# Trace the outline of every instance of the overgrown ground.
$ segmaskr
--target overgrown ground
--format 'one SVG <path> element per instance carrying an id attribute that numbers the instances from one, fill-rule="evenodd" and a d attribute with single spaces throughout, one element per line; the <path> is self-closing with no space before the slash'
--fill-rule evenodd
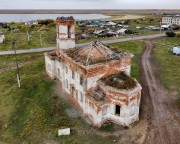
<path id="1" fill-rule="evenodd" d="M 50 25 L 44 26 L 45 25 L 34 27 L 36 28 L 30 28 L 26 27 L 22 29 L 19 29 L 19 26 L 24 26 L 20 23 L 16 23 L 12 24 L 10 22 L 10 26 L 14 28 L 17 28 L 17 30 L 8 31 L 8 29 L 6 29 L 0 28 L 0 32 L 3 32 L 5 35 L 5 42 L 1 44 L 0 45 L 0 51 L 5 51 L 12 50 L 12 41 L 14 37 L 16 39 L 16 43 L 17 49 L 28 49 L 32 48 L 49 47 L 55 47 L 56 39 L 55 23 L 54 25 Z M 153 31 L 145 29 L 139 29 L 141 30 L 136 29 L 136 26 L 145 27 L 145 26 L 154 25 L 158 26 L 159 24 L 157 18 L 152 17 L 148 17 L 146 21 L 142 21 L 138 20 L 139 18 L 138 19 L 139 16 L 136 17 L 137 20 L 133 20 L 128 24 L 129 26 L 130 27 L 126 28 L 139 34 L 134 36 L 138 36 L 154 34 L 158 34 L 160 32 L 158 31 Z M 122 36 L 106 38 L 94 38 L 92 35 L 91 37 L 86 39 L 76 40 L 76 43 L 81 43 L 90 42 L 96 40 L 109 40 L 114 39 L 125 38 L 128 36 Z M 92 27 L 94 28 L 88 27 L 78 27 L 76 24 L 76 33 L 92 33 L 95 29 L 97 30 L 101 30 L 104 28 L 98 27 Z M 28 42 L 28 38 L 27 31 L 28 33 L 28 34 L 32 36 L 32 40 Z M 115 19 L 117 20 L 112 20 L 117 23 L 122 21 L 122 19 Z M 154 19 L 152 20 L 154 21 L 149 21 L 150 18 Z M 129 37 L 133 37 L 130 34 Z M 40 34 L 41 36 L 41 41 L 40 38 Z M 118 17 L 120 16 L 116 16 L 114 17 Z"/>
<path id="2" fill-rule="evenodd" d="M 130 53 L 131 53 L 135 56 L 132 59 L 131 75 L 133 77 L 137 79 L 139 79 L 138 75 L 139 71 L 140 66 L 139 68 L 138 63 L 141 53 L 142 53 L 145 46 L 143 42 L 139 41 L 126 41 L 128 42 L 114 43 L 109 45 L 115 48 L 114 50 L 115 52 L 124 51 Z"/>
<path id="3" fill-rule="evenodd" d="M 42 58 L 43 58 L 44 54 L 43 56 L 43 53 L 32 53 L 30 54 L 21 54 L 17 55 L 17 59 L 19 63 L 23 63 L 23 62 L 36 60 Z M 0 68 L 3 68 L 11 66 L 15 64 L 15 56 L 13 55 L 8 55 L 4 56 L 0 56 Z"/>
<path id="4" fill-rule="evenodd" d="M 54 81 L 50 80 L 45 71 L 44 60 L 40 59 L 35 62 L 25 65 L 20 68 L 21 78 L 21 88 L 17 88 L 17 82 L 16 71 L 12 70 L 7 72 L 2 72 L 0 75 L 0 143 L 4 144 L 11 143 L 9 144 L 16 143 L 48 143 L 55 144 L 53 143 L 76 144 L 99 144 L 120 143 L 122 135 L 124 141 L 129 140 L 130 136 L 132 144 L 134 140 L 139 138 L 139 132 L 136 136 L 136 128 L 140 129 L 139 126 L 131 130 L 129 129 L 125 129 L 120 126 L 114 124 L 110 124 L 105 126 L 100 129 L 94 128 L 85 123 L 80 117 L 74 118 L 68 116 L 67 112 L 72 106 L 68 102 L 61 98 L 56 94 L 54 89 L 55 85 Z M 137 77 L 138 68 L 137 65 L 138 58 L 143 49 L 144 45 L 143 42 L 133 41 L 131 42 L 125 42 L 121 43 L 113 44 L 112 45 L 116 46 L 118 50 L 123 49 L 134 54 L 135 56 L 133 61 L 132 76 Z M 57 137 L 57 130 L 61 128 L 65 128 L 70 127 L 72 131 L 70 136 Z M 19 59 L 23 62 L 24 61 L 38 58 L 42 54 L 28 54 L 18 55 Z M 5 61 L 12 63 L 14 59 L 9 55 Z M 127 133 L 132 133 L 130 134 L 126 137 Z M 3 60 L 4 55 L 0 60 Z"/>
<path id="5" fill-rule="evenodd" d="M 179 105 L 180 103 L 180 56 L 176 56 L 169 52 L 167 51 L 171 48 L 176 45 L 180 45 L 180 38 L 175 37 L 173 38 L 164 38 L 160 40 L 158 40 L 156 44 L 156 48 L 154 51 L 154 55 L 160 67 L 160 75 L 161 79 L 165 86 L 165 87 L 178 92 L 179 96 L 173 98 L 178 99 Z"/>
<path id="6" fill-rule="evenodd" d="M 21 75 L 21 88 L 17 88 L 16 74 L 15 70 L 7 72 L 1 73 L 0 78 L 0 92 L 1 90 L 0 97 L 0 143 L 6 144 L 9 143 L 53 143 L 57 142 L 66 143 L 91 143 L 97 143 L 101 144 L 106 143 L 110 143 L 117 139 L 115 136 L 111 136 L 103 137 L 97 134 L 93 133 L 89 133 L 86 136 L 86 131 L 91 131 L 91 127 L 86 124 L 79 118 L 71 118 L 64 112 L 72 106 L 66 102 L 58 97 L 54 92 L 54 82 L 48 78 L 48 77 L 45 73 L 44 64 L 44 60 L 39 60 L 35 63 L 27 65 L 20 69 Z M 57 130 L 66 127 L 71 127 L 71 136 L 57 137 Z"/>
<path id="7" fill-rule="evenodd" d="M 3 51 L 12 50 L 12 41 L 15 37 L 16 43 L 16 49 L 28 49 L 32 48 L 47 47 L 55 46 L 56 40 L 55 36 L 56 36 L 55 28 L 51 27 L 49 27 L 49 29 L 45 31 L 41 32 L 35 31 L 28 32 L 30 33 L 28 34 L 32 36 L 32 40 L 28 42 L 28 38 L 27 33 L 26 31 L 19 31 L 11 32 L 9 31 L 5 32 L 5 42 L 1 44 L 0 45 L 0 51 Z M 40 39 L 40 32 L 41 34 L 41 42 Z M 41 44 L 42 42 L 42 46 Z"/>

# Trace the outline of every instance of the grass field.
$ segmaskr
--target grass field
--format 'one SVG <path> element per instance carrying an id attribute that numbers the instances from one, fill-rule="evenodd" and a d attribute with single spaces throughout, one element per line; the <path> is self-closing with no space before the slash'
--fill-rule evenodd
<path id="1" fill-rule="evenodd" d="M 57 143 L 59 142 L 63 144 L 102 144 L 117 143 L 120 138 L 110 133 L 117 130 L 123 128 L 117 125 L 111 124 L 103 127 L 99 129 L 91 127 L 84 122 L 80 117 L 74 118 L 68 116 L 66 111 L 72 108 L 71 104 L 66 101 L 58 96 L 54 90 L 55 86 L 55 82 L 48 78 L 45 72 L 44 60 L 42 58 L 31 64 L 27 64 L 20 68 L 21 78 L 21 88 L 17 88 L 17 82 L 16 71 L 12 70 L 7 72 L 2 72 L 0 76 L 0 111 L 0 143 L 5 144 L 10 143 L 34 143 L 38 144 L 47 143 Z M 116 51 L 123 50 L 133 53 L 135 56 L 133 60 L 132 71 L 132 76 L 137 78 L 139 76 L 137 75 L 138 69 L 137 64 L 138 58 L 143 49 L 144 45 L 143 42 L 133 41 L 131 42 L 126 42 L 114 44 L 110 45 L 116 47 Z M 42 55 L 40 52 L 36 54 L 28 54 L 18 55 L 18 59 L 22 62 L 28 60 L 35 59 Z M 65 128 L 70 126 L 71 130 L 71 135 L 67 136 L 57 137 L 57 130 L 61 128 Z M 13 57 L 9 56 L 6 58 L 7 64 L 13 62 Z M 0 58 L 3 60 L 3 57 Z"/>
<path id="2" fill-rule="evenodd" d="M 178 92 L 180 96 L 180 56 L 176 56 L 168 52 L 168 49 L 171 48 L 176 45 L 180 45 L 180 38 L 176 38 L 177 37 L 173 38 L 164 38 L 156 42 L 156 48 L 154 52 L 155 57 L 160 67 L 160 75 L 163 82 L 166 87 L 173 90 Z M 179 105 L 180 103 L 180 97 L 179 99 Z"/>
<path id="3" fill-rule="evenodd" d="M 12 50 L 12 41 L 14 37 L 16 41 L 16 48 L 19 49 L 28 49 L 32 48 L 49 47 L 55 47 L 56 45 L 56 35 L 55 26 L 49 25 L 47 26 L 39 26 L 39 28 L 27 28 L 29 27 L 22 29 L 9 31 L 6 29 L 4 29 L 0 28 L 0 33 L 1 31 L 3 32 L 4 30 L 5 36 L 5 42 L 1 44 L 0 45 L 0 51 L 5 51 Z M 148 21 L 150 20 L 145 21 L 135 20 L 131 20 L 131 22 L 128 29 L 129 29 L 140 34 L 134 36 L 140 36 L 145 35 L 156 34 L 160 32 L 158 31 L 153 31 L 145 29 L 140 30 L 136 29 L 136 26 L 145 27 L 145 26 L 154 25 L 159 25 L 159 23 L 157 19 L 153 19 L 155 20 L 151 22 Z M 94 38 L 92 35 L 89 39 L 76 40 L 76 43 L 81 43 L 90 42 L 96 40 L 108 40 L 113 39 L 126 38 L 127 36 L 122 36 L 106 38 Z M 84 33 L 92 32 L 96 29 L 97 30 L 102 29 L 104 28 L 98 27 L 90 28 L 88 27 L 84 28 L 78 27 L 76 24 L 76 32 L 79 33 Z M 17 27 L 22 26 L 18 23 L 13 23 L 15 24 L 11 24 L 10 23 L 11 27 L 19 28 Z M 32 36 L 32 40 L 28 42 L 28 37 L 27 32 L 28 30 L 28 34 Z M 116 23 L 123 21 L 121 20 L 114 20 Z M 141 18 L 138 16 L 137 15 L 136 19 Z M 42 29 L 42 32 L 38 31 L 38 30 Z M 114 17 L 118 17 L 120 16 L 116 16 Z M 128 36 L 130 37 L 132 36 L 130 35 Z"/>
<path id="4" fill-rule="evenodd" d="M 124 42 L 111 44 L 109 45 L 116 48 L 115 51 L 124 51 L 130 53 L 132 53 L 134 56 L 132 60 L 131 75 L 133 77 L 137 79 L 139 79 L 138 75 L 139 71 L 138 60 L 139 62 L 140 55 L 143 51 L 144 47 L 144 43 L 139 41 L 127 41 L 129 42 Z"/>
<path id="5" fill-rule="evenodd" d="M 16 43 L 16 49 L 28 49 L 33 48 L 48 47 L 55 46 L 56 40 L 56 35 L 55 28 L 49 27 L 49 30 L 48 30 L 41 32 L 41 41 L 40 38 L 40 32 L 36 31 L 32 31 L 28 34 L 32 36 L 32 40 L 28 42 L 28 38 L 27 33 L 26 31 L 19 31 L 11 32 L 9 31 L 5 32 L 5 42 L 1 44 L 0 45 L 0 51 L 3 51 L 12 50 L 12 41 L 15 37 Z"/>
<path id="6" fill-rule="evenodd" d="M 114 136 L 110 136 L 104 137 L 96 133 L 100 131 L 90 127 L 89 125 L 85 124 L 81 118 L 71 118 L 64 112 L 72 106 L 66 102 L 62 99 L 60 99 L 54 91 L 54 81 L 51 80 L 45 75 L 44 60 L 39 60 L 35 63 L 27 65 L 20 69 L 21 77 L 21 88 L 17 88 L 16 74 L 15 70 L 7 72 L 1 73 L 0 78 L 1 83 L 0 86 L 0 110 L 0 143 L 6 144 L 11 143 L 50 143 L 60 142 L 65 144 L 70 143 L 74 144 L 95 143 L 100 144 L 111 143 L 118 138 Z M 57 130 L 61 128 L 65 128 L 70 127 L 72 131 L 70 136 L 66 136 L 60 137 L 57 136 Z M 96 131 L 93 134 L 92 131 Z"/>
<path id="7" fill-rule="evenodd" d="M 39 58 L 43 58 L 44 54 L 43 56 L 43 53 L 33 53 L 29 54 L 21 54 L 17 55 L 17 59 L 19 63 L 28 61 L 35 60 Z M 0 68 L 2 68 L 10 66 L 15 64 L 15 56 L 13 55 L 8 55 L 4 56 L 0 56 Z"/>

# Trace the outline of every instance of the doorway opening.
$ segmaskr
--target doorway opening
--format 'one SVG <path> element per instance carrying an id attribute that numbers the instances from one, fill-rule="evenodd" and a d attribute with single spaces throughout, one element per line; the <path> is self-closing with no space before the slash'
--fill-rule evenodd
<path id="1" fill-rule="evenodd" d="M 115 114 L 119 116 L 120 116 L 120 107 L 121 106 L 117 105 L 115 107 Z"/>

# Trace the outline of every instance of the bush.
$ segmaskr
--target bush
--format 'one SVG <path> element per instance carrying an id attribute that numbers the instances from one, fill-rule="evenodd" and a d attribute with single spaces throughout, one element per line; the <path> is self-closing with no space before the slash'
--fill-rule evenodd
<path id="1" fill-rule="evenodd" d="M 44 20 L 38 20 L 38 24 L 43 25 L 48 25 L 54 23 L 54 20 L 52 19 L 48 19 Z"/>
<path id="2" fill-rule="evenodd" d="M 10 24 L 15 24 L 15 22 L 11 22 Z"/>
<path id="3" fill-rule="evenodd" d="M 124 23 L 126 25 L 128 25 L 130 22 L 130 20 L 125 20 Z"/>
<path id="4" fill-rule="evenodd" d="M 166 32 L 166 36 L 169 37 L 175 37 L 176 35 L 176 33 L 172 32 Z"/>
<path id="5" fill-rule="evenodd" d="M 180 33 L 177 33 L 176 35 L 179 39 L 180 37 Z"/>
<path id="6" fill-rule="evenodd" d="M 114 130 L 114 125 L 116 124 L 112 123 L 107 123 L 103 124 L 103 126 L 99 129 L 102 131 L 109 132 L 113 132 Z"/>
<path id="7" fill-rule="evenodd" d="M 177 25 L 173 27 L 173 30 L 180 30 L 180 26 L 177 26 Z"/>

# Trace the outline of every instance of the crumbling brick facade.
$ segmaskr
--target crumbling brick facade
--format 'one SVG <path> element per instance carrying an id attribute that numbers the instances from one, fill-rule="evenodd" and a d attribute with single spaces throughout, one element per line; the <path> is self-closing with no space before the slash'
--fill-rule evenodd
<path id="1" fill-rule="evenodd" d="M 89 118 L 94 126 L 100 127 L 104 122 L 111 121 L 118 124 L 127 126 L 131 124 L 139 119 L 139 110 L 141 95 L 141 87 L 139 83 L 134 79 L 130 78 L 131 65 L 131 61 L 132 55 L 125 53 L 115 53 L 108 47 L 100 42 L 97 41 L 80 48 L 75 48 L 74 27 L 74 21 L 73 17 L 62 17 L 57 19 L 57 49 L 55 52 L 45 53 L 46 71 L 51 78 L 60 80 L 62 83 L 62 87 L 66 92 L 68 94 L 71 101 L 74 104 Z M 106 82 L 108 78 L 111 78 L 110 85 Z M 126 89 L 129 84 L 130 88 Z M 116 87 L 120 85 L 122 87 Z"/>

